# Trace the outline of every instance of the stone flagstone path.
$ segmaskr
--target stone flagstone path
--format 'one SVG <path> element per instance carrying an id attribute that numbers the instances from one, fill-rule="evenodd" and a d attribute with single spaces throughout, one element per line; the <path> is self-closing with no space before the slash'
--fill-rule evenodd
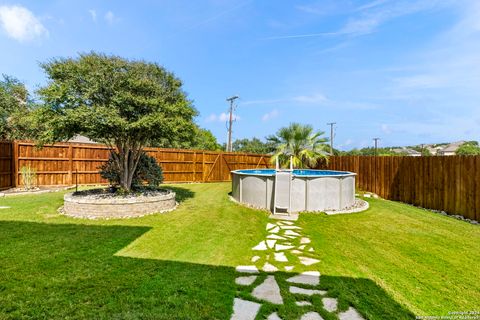
<path id="1" fill-rule="evenodd" d="M 268 232 L 267 237 L 252 248 L 251 265 L 237 265 L 236 270 L 239 274 L 235 281 L 238 286 L 246 287 L 256 285 L 250 290 L 251 301 L 244 297 L 234 299 L 234 310 L 231 320 L 254 320 L 258 314 L 263 303 L 282 305 L 284 301 L 275 273 L 279 271 L 284 272 L 298 272 L 286 280 L 289 292 L 295 295 L 297 308 L 311 307 L 308 312 L 303 313 L 299 320 L 324 320 L 317 310 L 311 311 L 312 303 L 304 299 L 310 296 L 318 295 L 322 297 L 323 312 L 334 314 L 339 320 L 363 320 L 362 316 L 352 306 L 347 310 L 338 310 L 338 302 L 336 298 L 328 297 L 328 292 L 317 288 L 320 283 L 321 277 L 320 273 L 315 270 L 315 266 L 322 261 L 311 255 L 316 251 L 311 245 L 311 240 L 306 236 L 302 234 L 302 228 L 291 221 L 279 220 L 275 222 L 268 222 L 266 228 Z M 267 320 L 284 320 L 275 312 L 268 315 Z"/>

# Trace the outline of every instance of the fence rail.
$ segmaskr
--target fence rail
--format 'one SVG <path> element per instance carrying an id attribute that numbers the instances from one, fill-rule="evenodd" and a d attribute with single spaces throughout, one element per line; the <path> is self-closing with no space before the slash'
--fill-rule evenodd
<path id="1" fill-rule="evenodd" d="M 442 210 L 451 214 L 458 214 L 470 219 L 480 221 L 480 156 L 442 156 L 420 157 L 381 156 L 377 157 L 371 156 L 343 156 L 331 158 L 326 168 L 334 170 L 344 170 L 358 173 L 356 181 L 357 187 L 363 190 L 374 192 L 386 199 L 400 201 L 429 209 Z"/>

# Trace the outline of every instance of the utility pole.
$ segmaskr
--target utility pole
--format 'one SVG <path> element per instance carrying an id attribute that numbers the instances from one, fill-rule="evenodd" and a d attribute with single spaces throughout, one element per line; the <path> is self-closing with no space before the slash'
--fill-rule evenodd
<path id="1" fill-rule="evenodd" d="M 233 149 L 232 144 L 232 129 L 233 119 L 234 105 L 234 101 L 240 97 L 237 96 L 233 96 L 231 97 L 226 99 L 229 103 L 230 101 L 229 114 L 228 134 L 228 139 L 226 151 L 228 152 L 232 152 Z"/>
<path id="2" fill-rule="evenodd" d="M 327 123 L 330 127 L 330 155 L 334 156 L 333 155 L 333 149 L 334 133 L 334 125 L 336 124 L 335 122 Z"/>
<path id="3" fill-rule="evenodd" d="M 378 140 L 380 140 L 380 138 L 373 138 L 373 139 L 375 143 L 375 156 L 377 156 L 378 144 Z"/>
<path id="4" fill-rule="evenodd" d="M 377 164 L 378 146 L 378 140 L 380 140 L 380 138 L 373 138 L 373 139 L 375 143 L 375 150 L 374 167 L 374 193 L 377 193 Z"/>

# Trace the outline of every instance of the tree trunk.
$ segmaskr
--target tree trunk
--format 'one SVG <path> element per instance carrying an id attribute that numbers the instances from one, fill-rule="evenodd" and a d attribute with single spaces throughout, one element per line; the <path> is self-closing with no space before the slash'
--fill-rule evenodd
<path id="1" fill-rule="evenodd" d="M 128 192 L 131 191 L 134 174 L 136 169 L 142 152 L 142 148 L 138 147 L 136 148 L 131 146 L 125 145 L 117 145 L 118 154 L 118 158 L 114 156 L 114 159 L 117 165 L 119 177 L 119 181 L 121 188 Z"/>

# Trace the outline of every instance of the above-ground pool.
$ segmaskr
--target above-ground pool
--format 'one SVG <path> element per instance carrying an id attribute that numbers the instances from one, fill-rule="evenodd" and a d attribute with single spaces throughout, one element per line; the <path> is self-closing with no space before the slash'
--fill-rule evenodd
<path id="1" fill-rule="evenodd" d="M 317 211 L 334 210 L 343 210 L 355 204 L 355 178 L 356 174 L 351 172 L 324 170 L 288 170 L 262 169 L 232 170 L 232 196 L 237 201 L 257 208 L 266 209 L 276 213 L 285 212 Z"/>

